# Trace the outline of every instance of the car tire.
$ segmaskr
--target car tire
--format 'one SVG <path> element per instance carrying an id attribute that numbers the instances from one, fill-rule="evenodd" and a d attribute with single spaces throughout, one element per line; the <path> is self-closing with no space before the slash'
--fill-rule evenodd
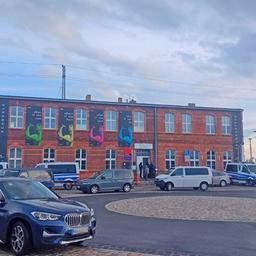
<path id="1" fill-rule="evenodd" d="M 225 180 L 221 180 L 219 186 L 222 187 L 226 187 L 227 186 L 227 182 Z"/>
<path id="2" fill-rule="evenodd" d="M 31 242 L 31 238 L 30 233 L 27 226 L 22 222 L 21 221 L 17 221 L 11 228 L 10 230 L 9 237 L 8 237 L 10 249 L 14 255 L 19 256 L 27 254 L 31 249 L 32 245 Z"/>
<path id="3" fill-rule="evenodd" d="M 95 194 L 99 192 L 99 187 L 96 185 L 92 185 L 90 188 L 90 192 L 91 194 Z"/>
<path id="4" fill-rule="evenodd" d="M 200 190 L 202 191 L 206 191 L 208 188 L 208 183 L 206 182 L 202 182 L 200 185 Z"/>
<path id="5" fill-rule="evenodd" d="M 167 182 L 165 186 L 166 186 L 166 191 L 171 191 L 173 188 L 173 184 L 171 182 Z"/>
<path id="6" fill-rule="evenodd" d="M 194 190 L 198 190 L 200 188 L 198 187 L 193 187 Z"/>
<path id="7" fill-rule="evenodd" d="M 255 184 L 255 181 L 251 179 L 248 179 L 247 181 L 247 185 L 252 186 L 256 185 Z"/>
<path id="8" fill-rule="evenodd" d="M 123 187 L 123 191 L 126 192 L 130 192 L 131 190 L 131 185 L 127 183 L 127 185 L 126 183 Z"/>
<path id="9" fill-rule="evenodd" d="M 71 182 L 67 182 L 63 185 L 66 191 L 67 190 L 72 190 L 73 186 L 73 183 Z"/>

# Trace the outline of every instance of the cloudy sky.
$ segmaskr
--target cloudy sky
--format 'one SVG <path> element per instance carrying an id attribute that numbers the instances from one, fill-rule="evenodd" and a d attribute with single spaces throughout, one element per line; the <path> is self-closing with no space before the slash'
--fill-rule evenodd
<path id="1" fill-rule="evenodd" d="M 254 136 L 252 131 L 256 129 L 255 108 L 256 82 L 256 1 L 252 0 L 207 0 L 184 1 L 180 0 L 66 0 L 59 1 L 48 0 L 0 0 L 0 94 L 56 97 L 60 97 L 61 75 L 61 64 L 65 64 L 67 69 L 67 98 L 83 98 L 89 92 L 95 100 L 107 100 L 116 101 L 117 97 L 130 98 L 134 97 L 140 102 L 164 103 L 185 105 L 190 102 L 205 106 L 244 108 L 244 128 L 246 136 Z M 256 137 L 254 147 L 256 152 Z"/>

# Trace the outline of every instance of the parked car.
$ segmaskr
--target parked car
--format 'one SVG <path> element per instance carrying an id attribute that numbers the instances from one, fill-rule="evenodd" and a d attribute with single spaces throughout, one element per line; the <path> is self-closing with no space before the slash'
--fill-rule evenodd
<path id="1" fill-rule="evenodd" d="M 224 187 L 230 184 L 230 179 L 227 173 L 218 171 L 212 171 L 213 179 L 213 185 L 217 186 Z"/>
<path id="2" fill-rule="evenodd" d="M 40 183 L 29 179 L 11 178 L 0 178 L 0 241 L 9 245 L 11 250 L 15 255 L 23 255 L 27 253 L 34 247 L 39 248 L 45 245 L 56 245 L 77 244 L 94 237 L 96 226 L 96 221 L 93 209 L 89 209 L 85 204 L 69 200 L 62 199 Z"/>
<path id="3" fill-rule="evenodd" d="M 73 186 L 77 184 L 77 182 L 79 179 L 79 167 L 78 163 L 74 162 L 50 162 L 48 163 L 41 163 L 37 165 L 36 164 L 36 168 L 45 168 L 49 169 L 52 173 L 56 188 L 58 186 L 63 186 L 66 190 L 72 190 Z"/>
<path id="4" fill-rule="evenodd" d="M 255 173 L 250 171 L 249 167 L 244 163 L 228 163 L 225 168 L 225 172 L 229 175 L 231 182 L 231 183 L 246 184 L 251 186 L 255 185 L 256 181 L 256 175 Z"/>
<path id="5" fill-rule="evenodd" d="M 209 185 L 212 185 L 212 171 L 210 168 L 206 167 L 177 167 L 169 174 L 164 174 L 158 175 L 155 179 L 155 185 L 161 189 L 161 190 L 165 190 L 169 191 L 173 189 L 174 188 L 192 188 L 196 189 L 200 188 L 200 190 L 205 191 L 207 190 Z"/>
<path id="6" fill-rule="evenodd" d="M 53 178 L 51 173 L 52 172 L 47 169 L 39 168 L 25 169 L 19 168 L 15 168 L 17 169 L 4 169 L 0 170 L 0 177 L 19 177 L 28 178 L 40 182 L 48 188 L 52 190 L 54 189 L 54 183 Z"/>
<path id="7" fill-rule="evenodd" d="M 93 193 L 109 191 L 119 191 L 121 190 L 125 192 L 130 192 L 131 189 L 134 185 L 134 180 L 133 171 L 129 169 L 113 169 L 111 170 L 105 170 L 97 173 L 93 176 L 87 179 L 84 179 L 78 182 L 77 188 L 85 193 L 88 192 Z"/>
<path id="8" fill-rule="evenodd" d="M 0 162 L 0 170 L 3 169 L 7 169 L 8 167 L 8 163 L 6 162 Z"/>

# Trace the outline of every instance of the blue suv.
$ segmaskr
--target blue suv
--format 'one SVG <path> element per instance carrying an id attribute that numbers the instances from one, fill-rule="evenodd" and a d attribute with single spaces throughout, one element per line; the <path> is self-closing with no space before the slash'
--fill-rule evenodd
<path id="1" fill-rule="evenodd" d="M 94 237 L 96 226 L 96 221 L 93 209 L 88 208 L 85 204 L 69 200 L 62 199 L 39 182 L 26 179 L 16 178 L 0 178 L 0 242 L 8 244 L 12 252 L 16 255 L 23 255 L 29 252 L 32 247 L 38 248 L 47 245 L 55 245 L 78 244 Z"/>

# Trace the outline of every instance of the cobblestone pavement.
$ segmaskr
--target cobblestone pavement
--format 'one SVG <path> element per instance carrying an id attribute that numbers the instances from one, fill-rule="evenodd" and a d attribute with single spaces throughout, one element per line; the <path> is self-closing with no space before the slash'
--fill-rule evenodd
<path id="1" fill-rule="evenodd" d="M 83 256 L 158 256 L 155 254 L 140 253 L 123 251 L 104 249 L 90 248 L 82 246 L 69 246 L 67 247 L 60 247 L 60 248 L 44 250 L 29 254 L 31 256 Z M 1 250 L 0 248 L 0 256 L 13 256 L 6 250 Z"/>
<path id="2" fill-rule="evenodd" d="M 150 217 L 169 219 L 196 220 L 219 221 L 253 222 L 256 222 L 256 199 L 247 199 L 227 197 L 214 197 L 206 196 L 208 197 L 186 196 L 163 196 L 159 197 L 153 197 L 139 198 L 115 201 L 105 205 L 108 210 L 124 214 L 137 216 Z"/>

